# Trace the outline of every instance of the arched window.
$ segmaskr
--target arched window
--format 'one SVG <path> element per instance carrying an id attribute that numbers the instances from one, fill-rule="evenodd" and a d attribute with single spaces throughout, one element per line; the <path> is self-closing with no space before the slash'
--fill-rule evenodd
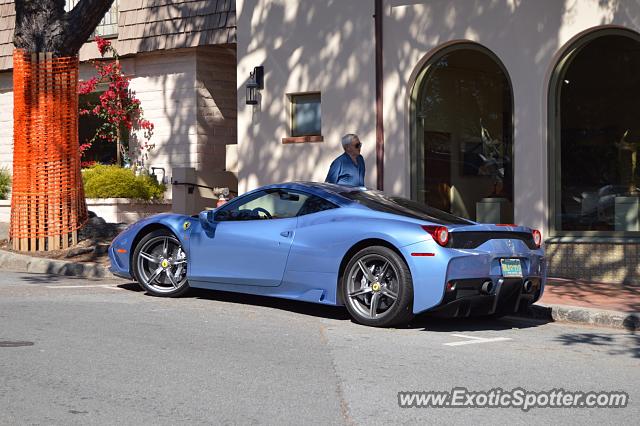
<path id="1" fill-rule="evenodd" d="M 419 74 L 412 93 L 412 154 L 411 158 L 412 196 L 416 200 L 463 217 L 482 222 L 511 222 L 513 218 L 513 143 L 513 106 L 511 85 L 505 69 L 497 57 L 486 48 L 472 43 L 460 43 L 444 49 L 427 62 Z"/>
<path id="2" fill-rule="evenodd" d="M 551 82 L 549 95 L 550 153 L 550 184 L 552 229 L 556 234 L 605 235 L 618 235 L 639 230 L 639 215 L 640 177 L 638 173 L 640 142 L 640 36 L 629 31 L 613 29 L 605 29 L 588 34 L 573 44 L 557 65 Z"/>

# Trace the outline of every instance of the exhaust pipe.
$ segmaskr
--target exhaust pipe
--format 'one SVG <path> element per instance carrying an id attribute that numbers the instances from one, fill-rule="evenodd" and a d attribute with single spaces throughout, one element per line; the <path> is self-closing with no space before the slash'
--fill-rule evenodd
<path id="1" fill-rule="evenodd" d="M 524 281 L 523 286 L 523 292 L 526 293 L 530 293 L 532 290 L 534 285 L 532 281 L 527 279 L 527 280 Z"/>
<path id="2" fill-rule="evenodd" d="M 487 295 L 491 293 L 494 287 L 494 285 L 492 281 L 490 280 L 486 280 L 488 281 L 483 282 L 481 286 L 481 293 Z"/>

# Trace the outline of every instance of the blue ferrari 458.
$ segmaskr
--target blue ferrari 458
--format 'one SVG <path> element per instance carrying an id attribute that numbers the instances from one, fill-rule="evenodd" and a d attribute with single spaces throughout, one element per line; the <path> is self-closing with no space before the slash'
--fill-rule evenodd
<path id="1" fill-rule="evenodd" d="M 109 249 L 112 273 L 136 281 L 145 291 L 156 296 L 180 296 L 190 288 L 202 288 L 284 298 L 330 305 L 344 305 L 354 320 L 365 325 L 382 327 L 406 323 L 416 314 L 429 311 L 444 316 L 501 316 L 524 309 L 541 297 L 545 282 L 545 264 L 540 231 L 509 224 L 482 224 L 473 222 L 411 200 L 368 189 L 321 183 L 294 182 L 265 186 L 242 195 L 214 210 L 206 210 L 195 216 L 162 214 L 140 220 L 116 237 Z"/>

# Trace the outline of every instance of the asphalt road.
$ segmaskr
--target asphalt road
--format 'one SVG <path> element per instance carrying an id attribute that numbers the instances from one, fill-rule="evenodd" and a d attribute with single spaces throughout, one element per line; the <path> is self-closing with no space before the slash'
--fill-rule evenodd
<path id="1" fill-rule="evenodd" d="M 131 283 L 0 272 L 0 424 L 388 424 L 462 423 L 487 424 L 636 424 L 640 414 L 640 336 L 612 330 L 513 320 L 439 320 L 422 317 L 404 329 L 374 329 L 351 323 L 343 309 L 220 292 L 193 291 L 181 299 L 166 299 L 147 296 Z M 495 388 L 539 391 L 560 388 L 570 391 L 626 391 L 631 398 L 626 408 L 534 408 L 526 412 L 517 408 L 399 408 L 399 391 L 449 391 L 457 386 L 477 391 Z"/>

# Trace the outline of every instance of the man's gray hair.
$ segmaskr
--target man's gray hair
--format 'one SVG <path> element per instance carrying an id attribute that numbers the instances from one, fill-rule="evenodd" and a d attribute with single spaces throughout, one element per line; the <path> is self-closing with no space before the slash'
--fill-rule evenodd
<path id="1" fill-rule="evenodd" d="M 347 146 L 351 143 L 354 138 L 357 138 L 357 136 L 358 135 L 349 133 L 350 134 L 346 134 L 342 137 L 341 141 L 343 148 Z"/>

